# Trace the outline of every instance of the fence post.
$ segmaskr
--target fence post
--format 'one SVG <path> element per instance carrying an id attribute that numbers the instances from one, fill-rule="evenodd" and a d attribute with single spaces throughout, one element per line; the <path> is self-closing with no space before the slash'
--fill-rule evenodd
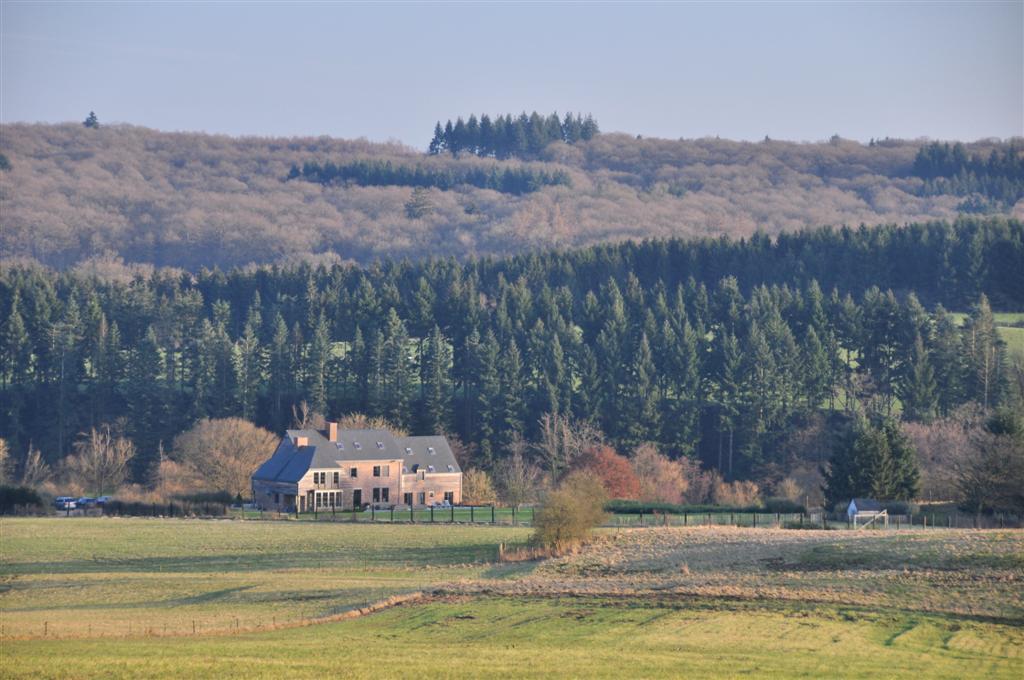
<path id="1" fill-rule="evenodd" d="M 730 525 L 736 525 L 734 514 L 733 512 L 730 512 Z"/>
<path id="2" fill-rule="evenodd" d="M 430 507 L 430 522 L 434 524 L 434 507 L 432 504 Z"/>
<path id="3" fill-rule="evenodd" d="M 409 506 L 410 512 L 410 522 L 414 524 L 415 522 L 414 507 L 412 503 L 411 502 Z"/>
<path id="4" fill-rule="evenodd" d="M 395 506 L 393 504 L 390 508 L 390 523 L 394 523 L 394 510 Z"/>
<path id="5" fill-rule="evenodd" d="M 710 526 L 711 526 L 711 514 L 709 511 L 707 514 L 707 525 Z"/>
<path id="6" fill-rule="evenodd" d="M 454 510 L 455 508 L 454 503 L 450 506 L 450 523 L 454 523 Z"/>
<path id="7" fill-rule="evenodd" d="M 755 529 L 757 526 L 757 514 L 755 511 L 752 516 L 753 516 L 753 523 L 752 525 Z"/>
<path id="8" fill-rule="evenodd" d="M 512 514 L 512 522 L 513 526 L 517 526 L 516 513 L 516 505 L 513 505 L 511 510 Z"/>
<path id="9" fill-rule="evenodd" d="M 471 505 L 470 507 L 471 517 L 471 524 L 476 522 L 475 521 L 475 506 Z"/>
<path id="10" fill-rule="evenodd" d="M 687 526 L 688 526 L 688 512 L 686 511 L 684 511 L 684 527 Z"/>
<path id="11" fill-rule="evenodd" d="M 371 503 L 371 521 L 375 521 L 375 503 Z"/>
<path id="12" fill-rule="evenodd" d="M 492 503 L 491 508 L 491 521 L 492 525 L 495 524 L 495 507 Z"/>

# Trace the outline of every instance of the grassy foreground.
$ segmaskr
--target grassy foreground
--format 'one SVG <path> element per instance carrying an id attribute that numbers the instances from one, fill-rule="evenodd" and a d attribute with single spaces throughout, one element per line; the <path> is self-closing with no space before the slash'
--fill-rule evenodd
<path id="1" fill-rule="evenodd" d="M 188 520 L 0 519 L 0 678 L 131 677 L 542 677 L 814 677 L 1017 678 L 1024 674 L 1024 532 L 947 530 L 894 532 L 797 531 L 719 527 L 605 530 L 597 541 L 578 554 L 539 563 L 493 563 L 499 542 L 511 547 L 526 541 L 530 530 L 487 526 L 368 525 Z M 303 625 L 392 595 L 419 590 L 431 593 L 425 599 L 349 620 Z"/>
<path id="2" fill-rule="evenodd" d="M 554 674 L 582 677 L 723 677 L 753 674 L 759 677 L 844 677 L 1019 678 L 1024 636 L 1019 628 L 912 615 L 880 615 L 842 608 L 748 607 L 696 601 L 680 605 L 653 603 L 636 605 L 589 599 L 553 600 L 486 598 L 397 608 L 356 620 L 313 627 L 238 636 L 179 639 L 36 641 L 5 645 L 5 675 L 15 678 L 66 677 L 311 677 L 324 675 L 350 677 L 544 677 Z"/>

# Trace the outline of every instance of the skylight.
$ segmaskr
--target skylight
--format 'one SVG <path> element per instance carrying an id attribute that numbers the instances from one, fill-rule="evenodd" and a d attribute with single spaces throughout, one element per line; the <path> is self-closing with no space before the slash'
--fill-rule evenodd
<path id="1" fill-rule="evenodd" d="M 414 453 L 411 447 L 406 447 L 405 450 L 408 456 L 409 455 L 413 455 Z"/>
<path id="2" fill-rule="evenodd" d="M 381 441 L 377 441 L 376 444 L 377 444 L 377 448 L 382 450 L 386 447 L 384 447 L 384 443 Z"/>
<path id="3" fill-rule="evenodd" d="M 436 454 L 434 447 L 428 447 L 428 449 L 427 449 L 429 454 L 434 455 Z"/>
<path id="4" fill-rule="evenodd" d="M 447 467 L 448 472 L 454 472 L 454 468 L 453 465 L 449 464 Z"/>

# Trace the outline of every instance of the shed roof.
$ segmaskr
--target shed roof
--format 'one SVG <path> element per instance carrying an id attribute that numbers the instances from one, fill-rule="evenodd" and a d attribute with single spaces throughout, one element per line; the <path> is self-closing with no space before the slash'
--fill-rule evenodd
<path id="1" fill-rule="evenodd" d="M 878 500 L 863 498 L 854 498 L 851 502 L 853 503 L 858 511 L 880 511 L 884 509 L 883 505 Z"/>

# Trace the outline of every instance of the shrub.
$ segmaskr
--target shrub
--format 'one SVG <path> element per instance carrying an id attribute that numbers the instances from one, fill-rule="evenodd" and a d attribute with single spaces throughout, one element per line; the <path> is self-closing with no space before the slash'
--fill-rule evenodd
<path id="1" fill-rule="evenodd" d="M 541 545 L 563 551 L 578 544 L 588 536 L 592 528 L 601 523 L 605 517 L 604 506 L 607 498 L 603 483 L 595 474 L 585 471 L 577 471 L 569 474 L 556 490 L 549 493 L 543 505 L 535 512 L 533 521 L 535 529 L 534 540 Z"/>
<path id="2" fill-rule="evenodd" d="M 488 505 L 496 502 L 497 496 L 490 476 L 484 470 L 472 469 L 464 473 L 462 491 L 462 503 L 469 505 Z"/>
<path id="3" fill-rule="evenodd" d="M 14 513 L 21 509 L 28 512 L 41 512 L 44 507 L 44 502 L 36 491 L 28 487 L 5 486 L 0 486 L 0 514 L 9 514 Z"/>
<path id="4" fill-rule="evenodd" d="M 627 458 L 618 454 L 610 447 L 606 445 L 599 445 L 587 449 L 575 461 L 573 467 L 578 470 L 591 472 L 600 480 L 608 496 L 612 498 L 635 499 L 640 495 L 640 483 Z"/>

